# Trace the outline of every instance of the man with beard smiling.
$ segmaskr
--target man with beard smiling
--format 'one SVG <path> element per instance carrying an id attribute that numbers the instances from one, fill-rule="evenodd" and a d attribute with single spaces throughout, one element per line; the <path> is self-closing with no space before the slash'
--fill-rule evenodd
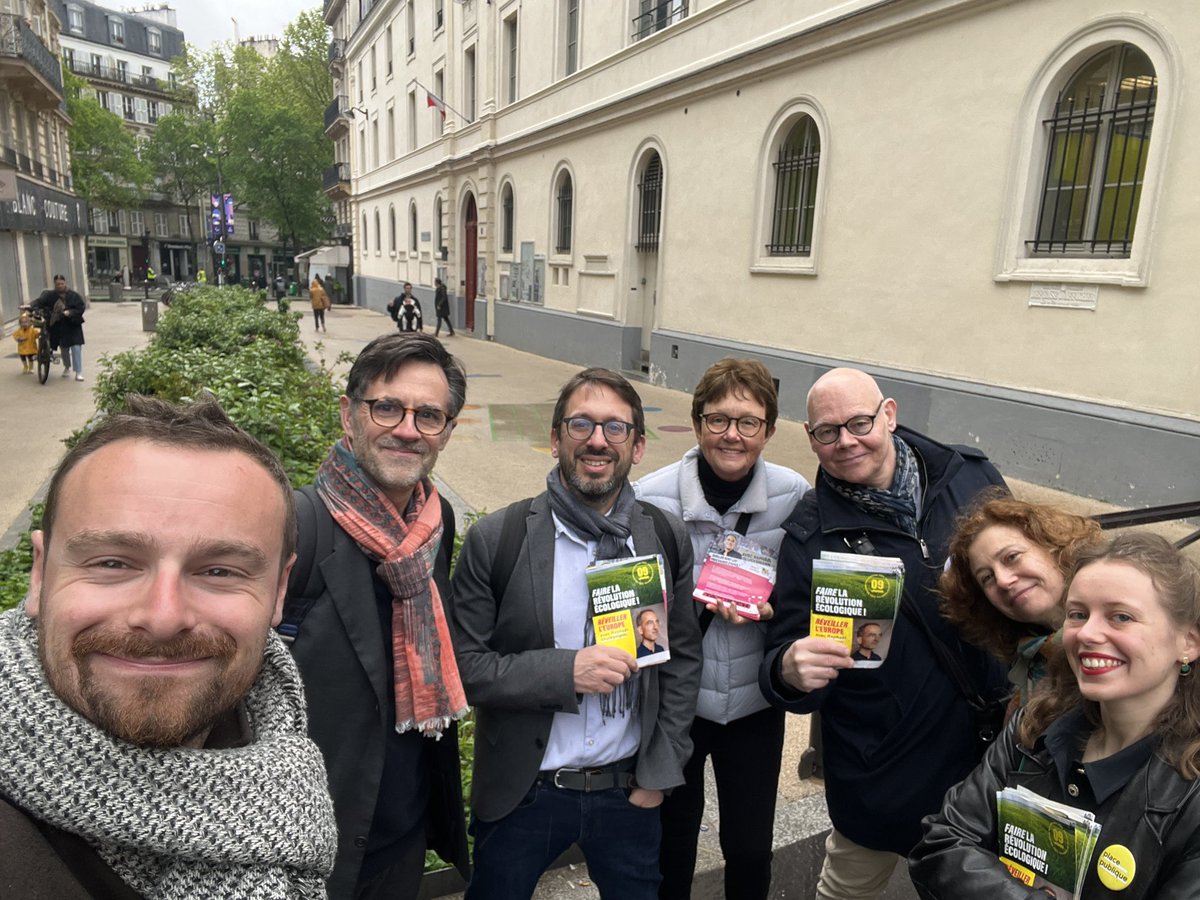
<path id="1" fill-rule="evenodd" d="M 30 592 L 21 606 L 0 616 L 0 894 L 24 898 L 317 897 L 332 866 L 336 835 L 320 752 L 308 738 L 300 673 L 271 626 L 278 622 L 294 546 L 294 509 L 287 477 L 269 450 L 235 426 L 212 400 L 184 408 L 135 396 L 127 412 L 108 417 L 67 453 L 51 481 L 40 531 L 34 531 Z"/>
<path id="2" fill-rule="evenodd" d="M 652 900 L 658 892 L 659 807 L 665 791 L 682 784 L 700 670 L 698 619 L 691 608 L 692 550 L 680 521 L 636 501 L 627 474 L 645 452 L 645 427 L 641 399 L 626 379 L 611 370 L 595 368 L 580 372 L 562 387 L 553 414 L 549 445 L 559 464 L 548 474 L 546 491 L 526 504 L 509 507 L 526 510 L 516 523 L 506 509 L 484 518 L 469 531 L 455 573 L 453 618 L 456 650 L 468 698 L 477 711 L 472 797 L 475 871 L 466 893 L 468 900 L 530 898 L 542 872 L 566 849 L 577 842 L 602 896 Z M 670 661 L 639 672 L 635 657 L 616 647 L 596 645 L 588 627 L 587 566 L 595 561 L 655 553 L 663 555 Z M 494 583 L 505 530 L 520 527 L 522 539 L 504 585 Z M 660 529 L 668 533 L 675 553 L 659 544 Z"/>
<path id="3" fill-rule="evenodd" d="M 462 365 L 433 335 L 392 333 L 372 340 L 354 361 L 340 405 L 344 434 L 320 467 L 314 485 L 297 493 L 300 556 L 289 589 L 281 631 L 294 639 L 291 647 L 302 672 L 309 701 L 310 733 L 325 755 L 339 830 L 338 858 L 328 887 L 331 900 L 416 897 L 428 846 L 466 873 L 467 853 L 455 721 L 467 712 L 442 602 L 449 597 L 449 565 L 456 532 L 453 511 L 428 478 L 465 402 L 466 376 Z"/>

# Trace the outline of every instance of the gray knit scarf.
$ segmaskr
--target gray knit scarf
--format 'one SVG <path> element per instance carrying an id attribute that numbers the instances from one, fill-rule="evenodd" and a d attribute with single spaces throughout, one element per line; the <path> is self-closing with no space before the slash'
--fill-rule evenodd
<path id="1" fill-rule="evenodd" d="M 896 460 L 896 468 L 892 486 L 887 490 L 860 484 L 854 484 L 832 477 L 822 470 L 819 475 L 825 478 L 832 489 L 870 517 L 892 522 L 908 534 L 917 536 L 917 502 L 916 497 L 920 484 L 920 473 L 913 451 L 906 442 L 892 434 Z"/>
<path id="2" fill-rule="evenodd" d="M 548 501 L 551 509 L 565 527 L 584 540 L 597 542 L 596 560 L 620 559 L 632 556 L 627 543 L 631 533 L 630 519 L 636 503 L 634 491 L 626 478 L 608 515 L 602 515 L 581 501 L 563 485 L 557 465 L 547 475 Z M 610 694 L 597 695 L 602 718 L 622 718 L 636 709 L 641 673 L 636 673 Z M 584 646 L 596 643 L 589 615 L 585 629 Z"/>
<path id="3" fill-rule="evenodd" d="M 38 820 L 84 838 L 132 889 L 147 898 L 221 898 L 225 900 L 326 897 L 324 878 L 331 871 L 336 848 L 336 830 L 321 752 L 306 736 L 305 705 L 298 671 L 285 647 L 273 631 L 268 638 L 263 669 L 244 701 L 253 739 L 246 747 L 218 750 L 140 748 L 110 736 L 63 703 L 48 685 L 38 654 L 37 624 L 20 608 L 0 615 L 0 792 Z"/>

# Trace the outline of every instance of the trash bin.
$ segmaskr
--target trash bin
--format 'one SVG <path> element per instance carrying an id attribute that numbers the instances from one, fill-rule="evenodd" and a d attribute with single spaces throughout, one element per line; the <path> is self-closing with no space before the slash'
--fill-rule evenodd
<path id="1" fill-rule="evenodd" d="M 123 299 L 123 287 L 120 281 L 115 281 L 110 283 L 109 290 L 109 299 L 113 302 L 121 302 Z"/>
<path id="2" fill-rule="evenodd" d="M 142 327 L 144 332 L 154 332 L 156 328 L 159 312 L 159 300 L 157 298 L 143 300 L 141 305 Z"/>
<path id="3" fill-rule="evenodd" d="M 288 284 L 288 296 L 294 297 L 298 296 L 298 286 L 297 282 L 293 281 Z"/>

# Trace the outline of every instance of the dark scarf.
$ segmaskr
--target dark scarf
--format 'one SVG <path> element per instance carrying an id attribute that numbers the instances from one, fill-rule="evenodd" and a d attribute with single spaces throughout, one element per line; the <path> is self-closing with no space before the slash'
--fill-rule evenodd
<path id="1" fill-rule="evenodd" d="M 915 455 L 908 444 L 893 434 L 892 438 L 895 449 L 896 465 L 892 487 L 886 490 L 860 484 L 853 484 L 833 477 L 823 470 L 821 474 L 835 492 L 870 517 L 891 522 L 910 535 L 917 536 L 917 516 L 916 497 L 919 486 L 919 470 Z"/>
<path id="2" fill-rule="evenodd" d="M 626 478 L 608 515 L 602 515 L 580 500 L 563 485 L 557 465 L 547 476 L 548 499 L 551 510 L 567 529 L 583 540 L 597 541 L 596 561 L 632 557 L 627 542 L 631 534 L 630 519 L 636 500 L 632 487 Z M 635 707 L 639 678 L 636 673 L 618 689 L 609 694 L 598 695 L 602 716 L 606 718 L 623 717 Z M 584 645 L 589 645 L 595 642 L 589 616 L 585 628 Z"/>
<path id="3" fill-rule="evenodd" d="M 314 485 L 334 520 L 377 565 L 376 571 L 393 595 L 392 628 L 396 730 L 401 733 L 415 729 L 438 740 L 451 721 L 466 715 L 467 706 L 437 585 L 433 578 L 433 565 L 442 534 L 441 503 L 435 488 L 427 478 L 416 485 L 408 510 L 402 513 L 360 468 L 347 438 L 340 439 L 320 467 Z"/>

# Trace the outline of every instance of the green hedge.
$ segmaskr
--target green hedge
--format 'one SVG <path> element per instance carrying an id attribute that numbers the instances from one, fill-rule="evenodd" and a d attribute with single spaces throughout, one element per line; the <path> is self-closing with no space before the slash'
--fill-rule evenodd
<path id="1" fill-rule="evenodd" d="M 145 348 L 102 357 L 95 388 L 98 416 L 122 410 L 128 393 L 157 396 L 170 401 L 191 400 L 207 389 L 235 421 L 276 452 L 294 485 L 309 484 L 333 443 L 341 436 L 338 401 L 342 389 L 325 369 L 313 371 L 305 366 L 305 350 L 299 339 L 298 314 L 281 314 L 261 303 L 258 294 L 244 289 L 209 287 L 178 295 L 160 317 L 156 333 Z M 14 549 L 0 554 L 0 611 L 15 605 L 26 593 L 32 556 L 27 533 Z M 86 427 L 67 440 L 71 444 L 86 432 Z"/>

